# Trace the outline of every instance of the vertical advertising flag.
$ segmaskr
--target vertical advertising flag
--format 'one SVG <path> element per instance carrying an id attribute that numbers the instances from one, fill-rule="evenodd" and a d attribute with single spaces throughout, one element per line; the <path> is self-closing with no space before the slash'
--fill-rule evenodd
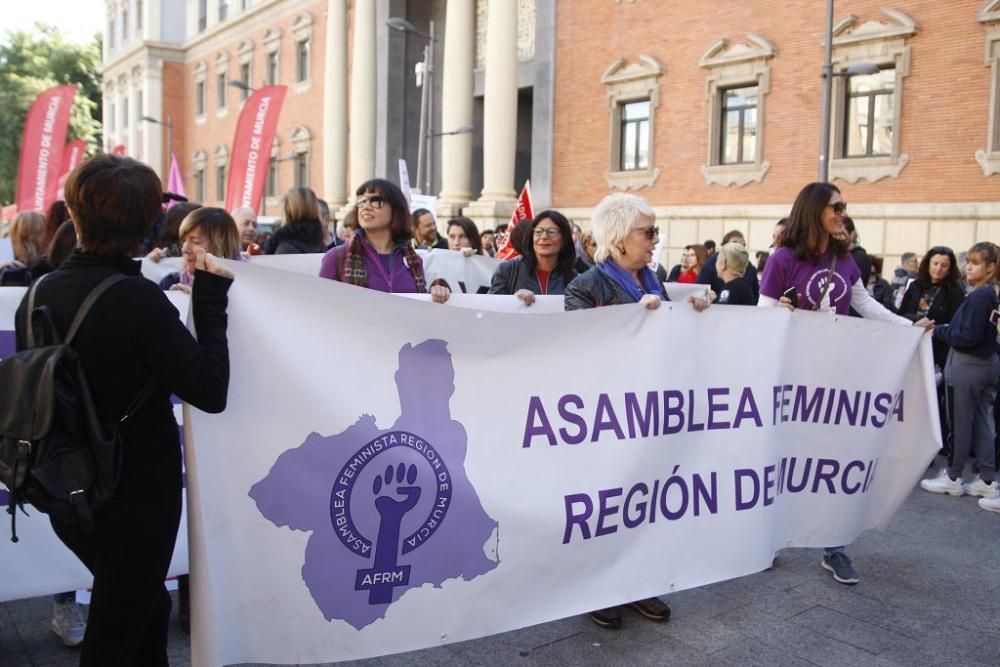
<path id="1" fill-rule="evenodd" d="M 234 138 L 226 193 L 225 208 L 230 211 L 237 207 L 247 207 L 257 210 L 264 191 L 269 165 L 272 142 L 287 87 L 282 85 L 269 85 L 255 91 L 245 103 L 238 121 Z"/>
<path id="2" fill-rule="evenodd" d="M 56 200 L 62 200 L 64 197 L 64 186 L 70 172 L 83 161 L 86 147 L 86 141 L 81 139 L 77 139 L 66 144 L 63 152 L 61 169 L 57 187 Z"/>
<path id="3" fill-rule="evenodd" d="M 501 240 L 496 253 L 497 258 L 503 260 L 508 260 L 517 257 L 518 253 L 515 249 L 510 241 L 510 234 L 519 220 L 534 218 L 531 200 L 530 191 L 530 181 L 526 181 L 516 202 L 508 230 Z"/>
<path id="4" fill-rule="evenodd" d="M 178 162 L 174 153 L 171 153 L 171 157 L 169 174 L 167 188 L 168 191 L 186 197 L 186 192 L 184 187 L 183 180 Z M 167 205 L 168 209 L 178 202 L 172 200 Z"/>
<path id="5" fill-rule="evenodd" d="M 20 153 L 16 202 L 18 210 L 33 211 L 44 211 L 55 200 L 70 114 L 77 87 L 72 85 L 61 85 L 49 89 L 39 94 L 30 108 L 25 122 Z"/>

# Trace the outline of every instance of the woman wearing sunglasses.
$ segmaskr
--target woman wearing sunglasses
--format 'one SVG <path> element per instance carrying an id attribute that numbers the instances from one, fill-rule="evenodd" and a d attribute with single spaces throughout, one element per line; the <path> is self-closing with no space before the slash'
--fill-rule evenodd
<path id="1" fill-rule="evenodd" d="M 640 196 L 626 193 L 615 193 L 602 200 L 592 213 L 592 231 L 596 245 L 594 267 L 578 276 L 566 289 L 565 310 L 573 310 L 620 304 L 640 303 L 650 309 L 658 308 L 661 301 L 669 300 L 662 284 L 649 266 L 657 243 L 659 230 L 654 224 L 655 214 L 648 202 Z M 688 300 L 700 311 L 709 306 L 715 294 L 705 297 L 692 297 Z"/>
<path id="2" fill-rule="evenodd" d="M 791 310 L 798 308 L 847 316 L 851 307 L 864 318 L 928 327 L 933 324 L 925 318 L 915 323 L 892 313 L 870 296 L 861 279 L 861 272 L 850 253 L 847 232 L 844 223 L 846 204 L 838 187 L 828 183 L 814 182 L 804 187 L 797 196 L 783 232 L 778 241 L 778 246 L 768 259 L 760 285 L 759 307 L 781 306 Z M 837 582 L 850 585 L 858 583 L 859 578 L 843 546 L 826 547 L 821 566 L 831 572 Z"/>
<path id="3" fill-rule="evenodd" d="M 398 186 L 384 179 L 373 179 L 364 183 L 357 189 L 355 207 L 359 228 L 350 243 L 336 247 L 326 253 L 321 264 L 320 277 L 336 280 L 389 293 L 429 293 L 435 303 L 445 303 L 451 292 L 446 286 L 438 285 L 427 286 L 422 261 L 411 245 L 412 227 L 407 201 Z"/>
<path id="4" fill-rule="evenodd" d="M 535 301 L 535 295 L 564 295 L 568 284 L 577 276 L 574 266 L 576 259 L 576 250 L 572 235 L 572 229 L 567 219 L 559 211 L 547 210 L 536 215 L 531 222 L 530 243 L 524 249 L 523 255 L 500 264 L 493 275 L 490 294 L 515 295 L 529 306 Z"/>

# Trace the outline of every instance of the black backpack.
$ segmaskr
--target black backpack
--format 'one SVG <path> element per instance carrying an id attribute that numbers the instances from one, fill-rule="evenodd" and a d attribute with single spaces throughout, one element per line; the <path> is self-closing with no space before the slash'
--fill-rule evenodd
<path id="1" fill-rule="evenodd" d="M 35 307 L 35 293 L 44 276 L 30 288 L 27 306 L 26 349 L 0 361 L 0 482 L 9 489 L 12 541 L 16 543 L 16 512 L 26 501 L 42 512 L 68 523 L 76 523 L 88 532 L 94 529 L 94 514 L 107 505 L 114 493 L 120 469 L 121 451 L 117 424 L 107 426 L 99 421 L 79 358 L 71 343 L 94 303 L 110 288 L 127 277 L 117 273 L 105 279 L 90 292 L 79 308 L 65 337 L 61 341 L 46 306 Z M 131 404 L 119 422 L 124 422 L 148 397 L 156 383 L 150 381 Z M 41 329 L 41 344 L 36 347 L 36 325 Z"/>

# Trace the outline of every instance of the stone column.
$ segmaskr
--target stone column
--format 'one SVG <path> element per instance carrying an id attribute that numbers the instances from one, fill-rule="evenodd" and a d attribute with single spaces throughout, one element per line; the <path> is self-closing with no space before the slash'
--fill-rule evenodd
<path id="1" fill-rule="evenodd" d="M 509 0 L 493 0 L 488 3 L 486 43 L 484 112 L 484 187 L 479 200 L 467 208 L 466 213 L 475 220 L 480 227 L 494 227 L 501 222 L 508 222 L 517 195 L 513 190 L 516 153 L 517 121 L 517 3 Z"/>
<path id="2" fill-rule="evenodd" d="M 348 141 L 347 30 L 347 13 L 346 0 L 328 0 L 325 48 L 323 112 L 323 194 L 331 207 L 340 207 L 346 203 Z"/>
<path id="3" fill-rule="evenodd" d="M 476 26 L 475 21 L 475 0 L 447 0 L 445 21 L 441 117 L 441 132 L 450 132 L 460 127 L 474 125 L 474 71 Z M 441 136 L 441 151 L 442 187 L 437 207 L 439 221 L 444 222 L 459 215 L 461 209 L 472 199 L 471 184 L 472 133 Z"/>
<path id="4" fill-rule="evenodd" d="M 350 196 L 363 182 L 375 176 L 376 103 L 376 0 L 355 0 L 350 85 L 350 129 L 349 136 L 350 158 Z"/>

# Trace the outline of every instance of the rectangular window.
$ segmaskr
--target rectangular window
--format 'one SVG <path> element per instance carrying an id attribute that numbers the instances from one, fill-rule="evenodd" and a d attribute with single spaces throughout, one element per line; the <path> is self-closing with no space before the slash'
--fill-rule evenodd
<path id="1" fill-rule="evenodd" d="M 310 76 L 309 62 L 310 50 L 310 40 L 307 39 L 297 42 L 296 55 L 296 81 L 301 82 L 309 80 Z"/>
<path id="2" fill-rule="evenodd" d="M 225 72 L 217 73 L 217 108 L 221 110 L 226 108 L 227 104 L 227 76 Z"/>
<path id="3" fill-rule="evenodd" d="M 756 156 L 757 122 L 757 103 L 758 89 L 755 85 L 719 91 L 722 97 L 721 102 L 720 145 L 719 164 L 739 164 L 754 163 Z"/>
<path id="4" fill-rule="evenodd" d="M 241 0 L 241 9 L 245 10 L 251 7 L 252 5 L 252 1 L 250 0 Z"/>
<path id="5" fill-rule="evenodd" d="M 295 187 L 309 187 L 308 158 L 308 153 L 297 153 L 295 159 Z"/>
<path id="6" fill-rule="evenodd" d="M 265 192 L 266 197 L 276 197 L 278 189 L 278 156 L 272 156 L 269 163 L 268 171 L 268 175 Z"/>
<path id="7" fill-rule="evenodd" d="M 130 33 L 129 19 L 129 15 L 127 7 L 122 9 L 122 21 L 124 42 L 128 40 Z"/>
<path id="8" fill-rule="evenodd" d="M 127 130 L 129 123 L 129 101 L 128 97 L 124 97 L 122 101 L 122 128 Z"/>
<path id="9" fill-rule="evenodd" d="M 113 19 L 109 18 L 108 23 L 108 46 L 109 50 L 113 50 L 115 46 L 115 36 L 114 23 Z"/>
<path id="10" fill-rule="evenodd" d="M 198 81 L 196 84 L 196 93 L 195 97 L 196 107 L 196 116 L 204 116 L 205 114 L 206 101 L 205 97 L 206 89 L 204 81 Z"/>
<path id="11" fill-rule="evenodd" d="M 228 11 L 229 5 L 228 0 L 219 0 L 218 11 L 218 18 L 219 22 L 225 21 L 228 15 Z"/>
<path id="12" fill-rule="evenodd" d="M 137 93 L 136 111 L 135 116 L 136 122 L 140 121 L 143 115 L 144 102 L 143 95 L 143 91 L 139 90 Z"/>
<path id="13" fill-rule="evenodd" d="M 205 202 L 205 174 L 203 169 L 199 169 L 194 173 L 195 187 L 195 192 L 196 202 Z"/>
<path id="14" fill-rule="evenodd" d="M 197 28 L 198 32 L 203 32 L 207 27 L 207 22 L 208 0 L 198 0 L 198 19 Z"/>
<path id="15" fill-rule="evenodd" d="M 249 91 L 251 76 L 251 66 L 250 62 L 240 64 L 240 80 L 244 87 L 240 91 L 241 100 L 245 100 L 249 97 L 250 91 Z"/>
<path id="16" fill-rule="evenodd" d="M 648 154 L 650 118 L 650 101 L 646 99 L 623 103 L 620 107 L 620 160 L 619 169 L 623 171 L 648 169 Z"/>
<path id="17" fill-rule="evenodd" d="M 279 83 L 279 63 L 278 52 L 274 51 L 266 55 L 266 71 L 267 75 L 266 80 L 267 84 L 272 85 Z"/>
<path id="18" fill-rule="evenodd" d="M 116 128 L 116 105 L 113 103 L 111 103 L 110 108 L 109 118 L 110 124 L 110 128 L 111 132 L 114 132 Z"/>
<path id="19" fill-rule="evenodd" d="M 225 200 L 226 192 L 226 166 L 221 164 L 216 166 L 216 200 L 221 201 Z"/>
<path id="20" fill-rule="evenodd" d="M 888 156 L 892 154 L 893 137 L 895 78 L 895 70 L 887 67 L 876 74 L 851 76 L 847 80 L 846 108 L 844 132 L 844 158 Z"/>
<path id="21" fill-rule="evenodd" d="M 136 24 L 137 30 L 141 31 L 143 27 L 143 17 L 142 13 L 143 9 L 143 5 L 142 0 L 136 0 Z"/>

